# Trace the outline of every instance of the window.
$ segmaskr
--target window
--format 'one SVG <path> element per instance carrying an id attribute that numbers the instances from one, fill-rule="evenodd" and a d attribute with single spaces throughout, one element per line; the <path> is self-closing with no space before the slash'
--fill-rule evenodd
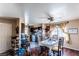
<path id="1" fill-rule="evenodd" d="M 51 31 L 51 36 L 56 35 L 58 35 L 58 37 L 64 37 L 64 33 L 61 28 L 57 26 L 57 28 L 56 26 L 52 32 Z"/>

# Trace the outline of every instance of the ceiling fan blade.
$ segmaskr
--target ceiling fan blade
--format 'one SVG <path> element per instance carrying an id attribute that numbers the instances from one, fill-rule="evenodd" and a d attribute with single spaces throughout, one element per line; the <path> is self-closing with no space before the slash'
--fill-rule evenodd
<path id="1" fill-rule="evenodd" d="M 63 17 L 53 17 L 56 19 L 61 19 Z"/>
<path id="2" fill-rule="evenodd" d="M 45 14 L 49 17 L 51 17 L 51 15 L 50 14 L 46 12 Z"/>

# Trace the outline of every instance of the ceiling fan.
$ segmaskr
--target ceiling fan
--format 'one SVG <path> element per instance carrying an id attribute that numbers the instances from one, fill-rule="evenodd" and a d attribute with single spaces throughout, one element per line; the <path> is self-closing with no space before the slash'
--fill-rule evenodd
<path id="1" fill-rule="evenodd" d="M 56 17 L 49 14 L 50 13 L 45 13 L 47 17 L 38 17 L 41 19 L 46 19 L 50 21 L 50 22 L 56 20 L 54 19 L 60 19 L 62 17 L 58 17 L 56 18 Z"/>
<path id="2" fill-rule="evenodd" d="M 37 17 L 40 19 L 46 19 L 52 21 L 54 20 L 54 16 L 53 18 L 49 13 L 46 13 L 46 17 Z"/>
<path id="3" fill-rule="evenodd" d="M 51 21 L 54 21 L 54 17 L 49 15 L 50 14 L 46 14 L 48 15 L 48 18 L 47 19 Z"/>

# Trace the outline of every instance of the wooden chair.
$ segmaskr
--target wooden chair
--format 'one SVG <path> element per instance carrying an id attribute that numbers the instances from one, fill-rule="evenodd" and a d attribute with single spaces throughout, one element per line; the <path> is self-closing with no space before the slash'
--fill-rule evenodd
<path id="1" fill-rule="evenodd" d="M 53 55 L 55 55 L 57 52 L 57 56 L 61 56 L 63 53 L 63 47 L 64 39 L 59 39 L 58 46 L 53 47 L 51 50 L 53 51 Z"/>

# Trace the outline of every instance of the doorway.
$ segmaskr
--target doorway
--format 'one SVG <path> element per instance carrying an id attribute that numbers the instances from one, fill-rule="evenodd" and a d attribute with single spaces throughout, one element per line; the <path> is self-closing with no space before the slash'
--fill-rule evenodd
<path id="1" fill-rule="evenodd" d="M 0 23 L 0 53 L 2 53 L 10 49 L 11 49 L 11 42 L 12 30 L 12 24 L 8 23 Z"/>

